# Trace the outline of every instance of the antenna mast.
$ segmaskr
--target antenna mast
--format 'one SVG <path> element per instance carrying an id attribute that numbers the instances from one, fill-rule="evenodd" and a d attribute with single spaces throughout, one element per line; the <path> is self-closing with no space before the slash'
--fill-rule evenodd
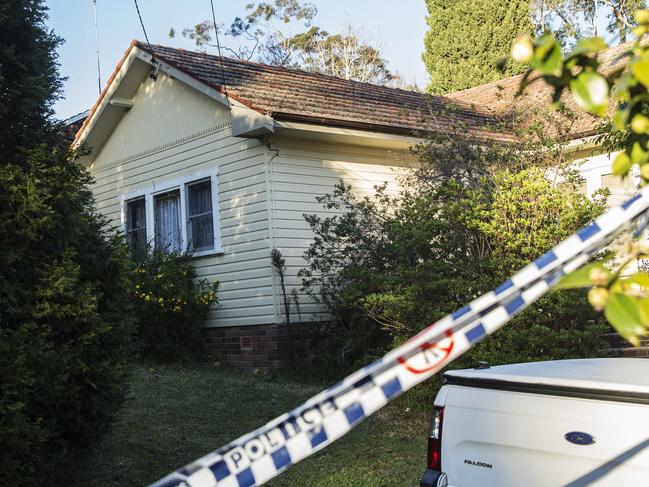
<path id="1" fill-rule="evenodd" d="M 97 0 L 93 0 L 93 13 L 95 34 L 96 46 L 97 69 L 98 75 L 98 85 L 99 95 L 102 91 L 101 80 L 100 62 L 99 45 L 98 28 L 97 19 L 97 13 L 96 8 L 97 4 Z"/>

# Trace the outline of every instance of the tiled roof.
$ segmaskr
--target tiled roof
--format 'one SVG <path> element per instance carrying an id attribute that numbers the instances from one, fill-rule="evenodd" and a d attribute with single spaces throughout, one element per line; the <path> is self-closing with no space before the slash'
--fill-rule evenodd
<path id="1" fill-rule="evenodd" d="M 516 94 L 524 74 L 512 77 L 456 92 L 446 96 L 459 102 L 472 104 L 478 109 L 484 110 L 495 116 L 505 116 L 513 108 L 521 109 L 522 108 L 550 106 L 552 95 L 554 89 L 540 79 L 527 87 L 523 96 L 517 98 Z M 566 90 L 561 100 L 573 111 L 576 117 L 571 127 L 570 134 L 572 138 L 584 137 L 595 134 L 602 120 L 584 112 Z M 610 48 L 600 54 L 599 58 L 602 72 L 608 73 L 621 66 L 626 61 L 620 57 L 633 43 L 629 42 L 624 44 Z"/>
<path id="2" fill-rule="evenodd" d="M 85 110 L 85 111 L 72 116 L 65 120 L 61 122 L 62 130 L 64 138 L 67 143 L 73 143 L 76 134 L 83 124 L 90 113 L 90 110 Z"/>
<path id="3" fill-rule="evenodd" d="M 364 129 L 409 135 L 421 131 L 449 131 L 451 126 L 459 121 L 473 137 L 494 138 L 501 140 L 513 140 L 512 134 L 499 128 L 499 118 L 481 108 L 476 108 L 463 101 L 452 101 L 448 98 L 342 79 L 321 74 L 254 63 L 224 57 L 222 74 L 220 59 L 215 55 L 156 45 L 151 48 L 155 57 L 208 85 L 223 92 L 223 77 L 229 96 L 255 110 L 271 116 L 277 120 L 306 122 L 334 126 Z M 137 47 L 150 53 L 146 45 L 138 42 Z"/>

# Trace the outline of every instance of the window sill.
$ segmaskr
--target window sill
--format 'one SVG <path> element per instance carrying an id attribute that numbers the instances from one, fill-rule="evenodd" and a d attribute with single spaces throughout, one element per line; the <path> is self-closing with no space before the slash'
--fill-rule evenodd
<path id="1" fill-rule="evenodd" d="M 224 255 L 225 251 L 221 248 L 217 249 L 215 249 L 198 252 L 192 253 L 191 256 L 193 258 L 200 258 L 204 257 L 220 255 Z"/>

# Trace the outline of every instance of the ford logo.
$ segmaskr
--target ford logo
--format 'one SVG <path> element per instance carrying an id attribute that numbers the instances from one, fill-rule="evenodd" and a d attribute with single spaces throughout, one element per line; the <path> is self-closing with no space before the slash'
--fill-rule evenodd
<path id="1" fill-rule="evenodd" d="M 564 438 L 569 442 L 578 445 L 589 445 L 594 444 L 596 440 L 595 437 L 585 432 L 573 431 L 574 432 L 569 432 L 564 435 Z"/>

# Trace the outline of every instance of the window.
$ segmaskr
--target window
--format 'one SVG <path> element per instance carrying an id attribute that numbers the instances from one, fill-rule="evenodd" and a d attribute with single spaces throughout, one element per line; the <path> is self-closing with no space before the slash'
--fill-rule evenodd
<path id="1" fill-rule="evenodd" d="M 189 248 L 193 251 L 199 252 L 212 249 L 214 245 L 211 181 L 206 180 L 196 183 L 188 184 L 187 189 L 188 208 L 187 223 L 187 231 L 189 242 Z"/>
<path id="2" fill-rule="evenodd" d="M 202 255 L 221 252 L 218 216 L 217 187 L 216 172 L 209 174 L 198 174 L 173 181 L 161 182 L 156 181 L 155 191 L 140 191 L 123 197 L 123 219 L 127 242 L 134 253 L 144 251 L 150 241 L 157 248 L 169 252 L 179 252 L 187 250 L 195 255 Z"/>
<path id="3" fill-rule="evenodd" d="M 147 243 L 146 213 L 145 210 L 145 197 L 141 197 L 126 202 L 126 237 L 127 243 L 134 254 L 139 254 L 146 251 Z"/>
<path id="4" fill-rule="evenodd" d="M 156 248 L 169 252 L 179 252 L 183 250 L 183 241 L 181 231 L 181 225 L 180 190 L 174 190 L 154 196 L 154 218 L 155 242 Z"/>

